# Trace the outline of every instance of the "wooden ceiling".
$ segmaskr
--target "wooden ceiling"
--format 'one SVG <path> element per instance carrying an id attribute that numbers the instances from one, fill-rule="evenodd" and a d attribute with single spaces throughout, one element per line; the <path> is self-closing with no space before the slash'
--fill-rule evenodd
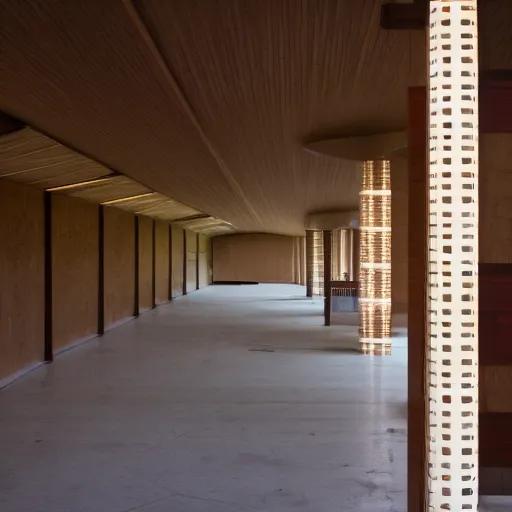
<path id="1" fill-rule="evenodd" d="M 357 208 L 360 174 L 356 163 L 304 152 L 303 144 L 325 138 L 400 130 L 406 126 L 406 87 L 424 82 L 425 58 L 423 31 L 386 31 L 379 29 L 381 0 L 50 0 L 0 0 L 0 69 L 0 109 L 96 161 L 190 207 L 231 223 L 239 230 L 303 234 L 305 215 L 315 211 Z M 506 36 L 511 26 L 500 19 L 498 26 Z M 511 44 L 500 58 L 500 64 L 509 58 Z M 497 7 L 512 3 L 491 0 Z"/>

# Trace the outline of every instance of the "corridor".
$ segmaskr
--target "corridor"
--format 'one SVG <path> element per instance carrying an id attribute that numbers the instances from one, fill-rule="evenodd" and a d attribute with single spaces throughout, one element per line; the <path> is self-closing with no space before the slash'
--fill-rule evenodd
<path id="1" fill-rule="evenodd" d="M 357 355 L 357 326 L 323 328 L 321 299 L 305 299 L 302 286 L 262 285 L 257 286 L 212 286 L 174 301 L 58 357 L 52 365 L 43 366 L 0 392 L 0 511 L 7 512 L 195 512 L 290 511 L 327 512 L 342 511 L 401 512 L 405 510 L 406 461 L 406 354 L 403 337 L 395 339 L 396 347 L 391 359 Z"/>

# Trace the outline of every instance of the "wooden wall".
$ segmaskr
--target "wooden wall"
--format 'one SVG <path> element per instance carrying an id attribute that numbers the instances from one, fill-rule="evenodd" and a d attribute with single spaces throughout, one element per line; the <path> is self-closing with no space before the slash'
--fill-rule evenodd
<path id="1" fill-rule="evenodd" d="M 408 162 L 407 158 L 398 156 L 392 159 L 391 164 L 392 200 L 392 303 L 393 313 L 407 313 L 408 307 L 408 196 Z"/>
<path id="2" fill-rule="evenodd" d="M 184 268 L 188 268 L 187 292 L 195 291 L 199 271 L 201 287 L 210 284 L 212 256 L 210 237 L 199 236 L 199 261 L 197 251 L 197 234 L 142 216 L 138 217 L 114 207 L 104 207 L 59 193 L 47 194 L 34 188 L 0 180 L 0 212 L 3 220 L 0 227 L 0 388 L 24 371 L 51 358 L 61 350 L 92 337 L 137 313 L 153 306 L 153 298 L 160 303 L 169 301 L 170 293 L 175 297 L 184 294 Z M 138 260 L 138 301 L 136 305 L 136 264 Z M 184 251 L 184 238 L 188 241 L 188 252 Z"/>
<path id="3" fill-rule="evenodd" d="M 135 250 L 134 227 L 134 215 L 112 207 L 104 207 L 104 258 L 105 324 L 106 328 L 133 315 L 134 311 L 135 291 L 134 281 L 135 271 Z"/>
<path id="4" fill-rule="evenodd" d="M 199 235 L 198 242 L 199 240 L 198 253 L 199 281 L 199 289 L 209 285 L 210 274 L 209 265 L 209 247 L 211 242 L 210 238 L 204 235 Z"/>
<path id="5" fill-rule="evenodd" d="M 174 298 L 183 295 L 184 287 L 184 230 L 176 226 L 172 226 L 172 241 L 171 239 L 172 247 L 172 297 Z"/>
<path id="6" fill-rule="evenodd" d="M 52 255 L 53 303 L 52 307 L 53 325 L 53 350 L 57 351 L 79 340 L 93 336 L 97 333 L 98 321 L 98 286 L 99 268 L 98 247 L 99 243 L 98 218 L 98 206 L 76 198 L 55 194 L 52 198 Z"/>
<path id="7" fill-rule="evenodd" d="M 139 262 L 139 308 L 140 312 L 153 308 L 153 221 L 150 217 L 138 216 L 138 222 L 139 238 L 138 242 Z"/>
<path id="8" fill-rule="evenodd" d="M 4 379 L 26 367 L 43 360 L 44 316 L 44 219 L 43 192 L 0 180 L 0 210 L 2 220 L 0 226 L 0 379 Z"/>
<path id="9" fill-rule="evenodd" d="M 215 282 L 228 281 L 251 281 L 265 283 L 294 283 L 294 251 L 295 237 L 266 234 L 241 234 L 220 236 L 213 239 L 213 277 Z"/>
<path id="10" fill-rule="evenodd" d="M 190 231 L 186 231 L 186 252 L 187 256 L 186 283 L 186 292 L 189 293 L 196 290 L 198 286 L 197 277 L 198 248 L 197 234 Z"/>
<path id="11" fill-rule="evenodd" d="M 160 221 L 156 221 L 155 228 L 155 298 L 157 305 L 168 301 L 170 296 L 169 289 L 169 272 L 170 268 L 169 247 L 169 226 L 167 223 Z"/>

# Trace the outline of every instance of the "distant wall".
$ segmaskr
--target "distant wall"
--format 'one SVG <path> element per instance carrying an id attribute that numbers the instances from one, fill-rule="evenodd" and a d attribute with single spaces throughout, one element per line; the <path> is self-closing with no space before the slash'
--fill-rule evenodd
<path id="1" fill-rule="evenodd" d="M 2 221 L 0 225 L 0 379 L 5 378 L 32 364 L 43 360 L 44 314 L 44 218 L 43 193 L 37 190 L 0 180 L 0 209 Z"/>
<path id="2" fill-rule="evenodd" d="M 169 297 L 169 272 L 170 268 L 169 247 L 169 226 L 167 223 L 160 221 L 156 221 L 155 228 L 155 295 L 156 303 L 159 304 L 168 301 Z"/>
<path id="3" fill-rule="evenodd" d="M 199 288 L 202 288 L 210 284 L 210 280 L 211 274 L 209 266 L 211 259 L 209 253 L 210 253 L 211 239 L 204 235 L 199 235 L 198 259 L 199 271 Z"/>
<path id="4" fill-rule="evenodd" d="M 294 253 L 295 237 L 266 234 L 242 234 L 221 236 L 213 238 L 213 281 L 252 281 L 264 283 L 295 283 L 294 268 Z"/>

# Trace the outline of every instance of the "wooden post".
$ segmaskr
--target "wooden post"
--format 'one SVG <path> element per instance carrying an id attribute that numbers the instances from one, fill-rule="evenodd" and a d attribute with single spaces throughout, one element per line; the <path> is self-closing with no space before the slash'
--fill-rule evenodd
<path id="1" fill-rule="evenodd" d="M 53 274 L 52 235 L 52 193 L 45 190 L 44 197 L 44 261 L 45 275 L 44 279 L 45 293 L 44 311 L 45 313 L 44 348 L 44 362 L 53 362 Z"/>
<path id="2" fill-rule="evenodd" d="M 332 231 L 330 230 L 323 231 L 324 255 L 324 293 L 325 297 L 324 302 L 324 309 L 325 325 L 330 327 L 331 323 L 331 288 L 332 266 Z"/>
<path id="3" fill-rule="evenodd" d="M 168 258 L 168 264 L 169 268 L 168 273 L 168 300 L 172 302 L 173 296 L 173 269 L 172 246 L 172 225 L 169 224 L 168 229 L 168 245 L 169 249 Z"/>
<path id="4" fill-rule="evenodd" d="M 152 309 L 156 308 L 156 221 L 157 220 L 153 219 L 152 230 Z"/>
<path id="5" fill-rule="evenodd" d="M 200 277 L 200 260 L 199 262 L 200 256 L 200 236 L 198 233 L 196 236 L 196 290 L 200 290 L 200 285 L 199 281 Z"/>
<path id="6" fill-rule="evenodd" d="M 139 300 L 139 269 L 140 264 L 139 249 L 139 218 L 136 214 L 134 217 L 134 262 L 135 260 L 134 269 L 134 309 L 133 314 L 135 317 L 139 316 L 140 311 Z"/>
<path id="7" fill-rule="evenodd" d="M 188 258 L 187 247 L 187 243 L 186 230 L 183 230 L 183 295 L 185 296 L 187 293 L 187 262 Z"/>
<path id="8" fill-rule="evenodd" d="M 97 330 L 99 335 L 103 335 L 105 331 L 105 327 L 104 314 L 105 316 L 104 299 L 104 206 L 99 204 L 98 215 L 99 215 L 98 220 L 98 328 Z"/>
<path id="9" fill-rule="evenodd" d="M 427 199 L 428 195 L 427 184 L 428 161 L 427 156 L 428 139 L 427 108 L 427 92 L 425 87 L 414 87 L 409 89 L 408 108 L 409 170 L 409 181 L 408 284 L 409 309 L 408 318 L 408 510 L 412 512 L 425 512 L 427 504 L 427 457 L 428 421 L 425 385 L 426 357 L 427 241 Z"/>

